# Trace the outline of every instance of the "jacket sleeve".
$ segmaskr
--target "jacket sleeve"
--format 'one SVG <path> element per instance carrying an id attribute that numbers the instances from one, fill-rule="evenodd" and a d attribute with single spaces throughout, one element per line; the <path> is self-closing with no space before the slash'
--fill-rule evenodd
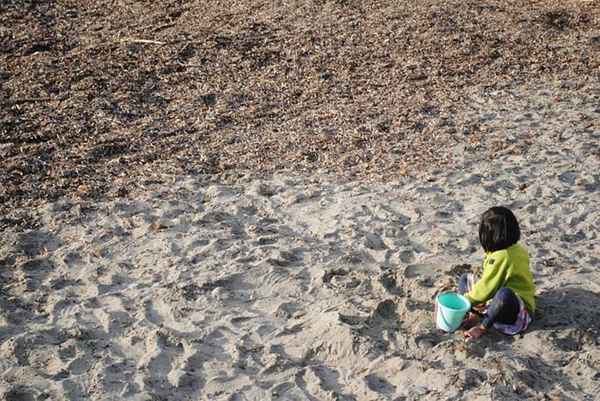
<path id="1" fill-rule="evenodd" d="M 505 280 L 508 261 L 507 255 L 494 255 L 485 259 L 484 264 L 483 273 L 480 279 L 476 282 L 471 291 L 464 295 L 470 300 L 473 305 L 485 303 L 492 298 Z"/>

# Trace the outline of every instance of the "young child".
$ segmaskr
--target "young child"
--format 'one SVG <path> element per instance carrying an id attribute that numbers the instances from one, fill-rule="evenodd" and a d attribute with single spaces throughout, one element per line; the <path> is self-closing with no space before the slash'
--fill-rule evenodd
<path id="1" fill-rule="evenodd" d="M 529 269 L 529 262 L 528 251 L 518 243 L 520 236 L 520 229 L 516 218 L 510 210 L 504 207 L 492 207 L 483 214 L 479 229 L 479 240 L 485 252 L 482 275 L 477 281 L 472 273 L 464 273 L 459 280 L 459 292 L 469 299 L 477 313 L 470 313 L 463 323 L 463 327 L 470 329 L 464 333 L 465 337 L 476 340 L 492 327 L 501 332 L 508 335 L 514 335 L 525 330 L 531 321 L 535 308 L 535 287 L 532 274 Z M 481 322 L 478 315 L 483 312 Z"/>

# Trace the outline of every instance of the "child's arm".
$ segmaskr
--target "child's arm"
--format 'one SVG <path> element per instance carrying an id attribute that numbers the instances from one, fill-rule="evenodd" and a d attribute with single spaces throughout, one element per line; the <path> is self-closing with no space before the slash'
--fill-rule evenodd
<path id="1" fill-rule="evenodd" d="M 488 257 L 485 261 L 482 277 L 475 283 L 471 291 L 465 294 L 465 297 L 470 300 L 473 305 L 483 304 L 493 297 L 496 291 L 501 287 L 505 280 L 508 261 L 505 253 L 494 253 L 493 257 Z"/>

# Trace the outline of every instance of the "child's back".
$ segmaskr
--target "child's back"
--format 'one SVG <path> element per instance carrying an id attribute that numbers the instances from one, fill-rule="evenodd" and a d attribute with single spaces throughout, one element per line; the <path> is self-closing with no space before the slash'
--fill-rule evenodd
<path id="1" fill-rule="evenodd" d="M 478 337 L 487 329 L 492 326 L 507 334 L 515 334 L 526 329 L 535 310 L 535 286 L 532 273 L 529 268 L 529 258 L 527 250 L 518 243 L 520 236 L 520 229 L 516 218 L 511 211 L 503 207 L 494 207 L 483 213 L 479 231 L 479 238 L 485 253 L 481 277 L 477 279 L 472 275 L 464 275 L 459 282 L 459 289 L 471 302 L 477 310 L 485 310 L 482 324 L 466 333 L 471 337 Z"/>
<path id="2" fill-rule="evenodd" d="M 527 250 L 519 244 L 514 244 L 508 248 L 494 252 L 487 253 L 484 262 L 484 266 L 489 264 L 497 266 L 506 271 L 506 275 L 503 282 L 499 282 L 497 288 L 504 287 L 512 289 L 524 302 L 531 313 L 535 312 L 535 287 L 532 274 L 529 267 L 529 256 Z"/>

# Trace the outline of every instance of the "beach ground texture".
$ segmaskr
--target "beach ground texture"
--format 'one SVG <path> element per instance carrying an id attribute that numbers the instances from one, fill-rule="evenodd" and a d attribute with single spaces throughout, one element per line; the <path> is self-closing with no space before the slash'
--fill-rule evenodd
<path id="1" fill-rule="evenodd" d="M 0 9 L 0 396 L 1 400 L 596 400 L 600 391 L 600 299 L 600 3 L 596 1 L 511 1 L 467 2 L 433 0 L 418 2 L 349 1 L 245 2 L 4 2 Z M 433 298 L 466 270 L 477 270 L 483 257 L 476 235 L 480 213 L 498 203 L 510 207 L 519 219 L 538 289 L 538 310 L 528 332 L 511 338 L 493 332 L 476 342 L 464 342 L 461 333 L 439 333 L 433 320 Z"/>

